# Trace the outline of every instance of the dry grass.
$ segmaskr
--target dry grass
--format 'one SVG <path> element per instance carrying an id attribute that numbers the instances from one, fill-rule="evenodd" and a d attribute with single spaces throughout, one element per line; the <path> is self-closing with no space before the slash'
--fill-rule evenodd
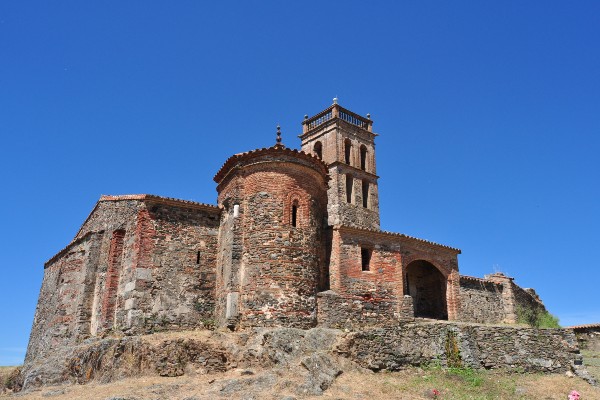
<path id="1" fill-rule="evenodd" d="M 0 366 L 0 395 L 5 389 L 7 380 L 11 373 L 18 367 L 14 366 Z"/>
<path id="2" fill-rule="evenodd" d="M 582 395 L 581 400 L 600 399 L 600 388 L 595 388 L 578 378 L 571 378 L 563 375 L 509 374 L 494 371 L 446 370 L 439 368 L 411 368 L 400 372 L 386 373 L 350 372 L 341 375 L 324 395 L 303 397 L 293 393 L 289 381 L 298 381 L 298 377 L 288 372 L 278 378 L 278 383 L 251 396 L 247 393 L 225 394 L 219 396 L 219 389 L 227 379 L 244 379 L 237 370 L 220 375 L 200 375 L 175 378 L 147 377 L 123 380 L 107 384 L 92 383 L 87 385 L 70 385 L 50 387 L 24 394 L 19 394 L 16 398 L 25 400 L 42 399 L 71 400 L 77 399 L 104 400 L 112 397 L 131 399 L 165 399 L 182 400 L 186 398 L 211 399 L 280 399 L 287 395 L 302 399 L 343 399 L 362 400 L 393 399 L 431 399 L 430 391 L 435 388 L 442 393 L 437 399 L 449 400 L 486 399 L 537 399 L 542 400 L 551 399 L 564 400 L 572 389 L 578 390 Z M 266 371 L 255 371 L 257 376 Z"/>

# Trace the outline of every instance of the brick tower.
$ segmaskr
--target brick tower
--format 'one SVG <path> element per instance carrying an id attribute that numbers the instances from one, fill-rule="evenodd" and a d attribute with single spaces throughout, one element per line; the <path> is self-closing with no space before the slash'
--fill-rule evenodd
<path id="1" fill-rule="evenodd" d="M 331 180 L 328 191 L 328 224 L 333 226 L 340 225 L 379 230 L 380 224 L 378 197 L 378 178 L 376 174 L 375 147 L 374 138 L 378 135 L 372 132 L 372 121 L 369 115 L 365 118 L 346 109 L 337 104 L 337 99 L 326 109 L 312 117 L 305 116 L 303 123 L 303 132 L 300 136 L 302 151 L 312 154 L 322 159 L 328 166 Z"/>

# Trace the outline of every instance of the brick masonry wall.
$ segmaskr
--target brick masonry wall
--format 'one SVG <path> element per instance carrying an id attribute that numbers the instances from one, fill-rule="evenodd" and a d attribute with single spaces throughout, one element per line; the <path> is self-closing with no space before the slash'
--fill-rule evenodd
<path id="1" fill-rule="evenodd" d="M 334 229 L 334 245 L 330 264 L 331 278 L 331 289 L 343 296 L 347 296 L 391 302 L 397 304 L 398 299 L 403 293 L 402 266 L 400 244 L 397 240 L 389 240 L 370 231 L 356 230 L 346 231 Z M 371 251 L 370 271 L 362 271 L 361 247 Z"/>
<path id="2" fill-rule="evenodd" d="M 458 261 L 457 257 L 460 252 L 459 250 L 406 236 L 401 236 L 400 241 L 402 245 L 402 264 L 405 269 L 414 261 L 421 260 L 427 261 L 437 268 L 444 277 L 446 281 L 446 303 L 448 318 L 450 320 L 459 320 L 460 300 L 460 295 L 459 291 L 460 283 L 458 268 Z"/>
<path id="3" fill-rule="evenodd" d="M 448 318 L 453 320 L 459 318 L 458 312 L 460 304 L 459 284 L 457 258 L 458 250 L 441 246 L 404 236 L 382 232 L 342 227 L 336 227 L 333 232 L 330 268 L 330 288 L 342 297 L 361 298 L 382 302 L 399 307 L 393 311 L 399 314 L 403 313 L 402 299 L 405 292 L 405 279 L 406 269 L 412 261 L 424 260 L 435 266 L 444 277 L 446 284 L 446 301 Z M 361 247 L 371 251 L 371 267 L 369 271 L 362 271 Z"/>
<path id="4" fill-rule="evenodd" d="M 483 323 L 500 323 L 504 321 L 505 316 L 502 292 L 503 290 L 503 285 L 477 278 L 460 276 L 460 295 L 461 299 L 460 318 L 461 321 Z"/>
<path id="5" fill-rule="evenodd" d="M 422 365 L 429 362 L 438 361 L 447 366 L 460 366 L 489 369 L 502 368 L 510 371 L 547 372 L 567 372 L 572 364 L 581 365 L 581 358 L 574 333 L 569 329 L 538 329 L 515 327 L 481 326 L 476 325 L 441 323 L 409 323 L 383 328 L 377 328 L 349 334 L 344 341 L 339 342 L 337 351 L 356 360 L 362 367 L 378 370 L 397 370 L 408 365 Z"/>

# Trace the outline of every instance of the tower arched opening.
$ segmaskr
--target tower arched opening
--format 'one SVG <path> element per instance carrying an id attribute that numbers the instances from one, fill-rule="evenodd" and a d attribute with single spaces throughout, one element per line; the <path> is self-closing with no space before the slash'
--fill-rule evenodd
<path id="1" fill-rule="evenodd" d="M 352 142 L 349 140 L 351 139 L 345 139 L 344 142 L 344 160 L 346 164 L 350 165 L 351 164 L 351 160 Z"/>
<path id="2" fill-rule="evenodd" d="M 360 148 L 360 167 L 361 169 L 366 171 L 366 163 L 367 153 L 367 149 L 365 145 L 361 145 Z"/>
<path id="3" fill-rule="evenodd" d="M 320 159 L 322 159 L 322 143 L 319 141 L 317 141 L 314 145 L 313 150 L 315 155 Z"/>

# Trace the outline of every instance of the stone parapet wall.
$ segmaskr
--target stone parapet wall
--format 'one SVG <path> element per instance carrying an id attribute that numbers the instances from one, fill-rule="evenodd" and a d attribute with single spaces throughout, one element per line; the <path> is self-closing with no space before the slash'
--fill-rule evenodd
<path id="1" fill-rule="evenodd" d="M 397 370 L 408 365 L 421 365 L 433 362 L 438 362 L 445 366 L 493 369 L 500 368 L 512 371 L 543 372 L 552 372 L 561 373 L 570 370 L 572 365 L 580 365 L 582 360 L 574 333 L 568 329 L 539 329 L 516 327 L 483 326 L 467 324 L 440 323 L 408 323 L 382 328 L 369 329 L 349 334 L 344 341 L 340 341 L 336 350 L 345 356 L 355 360 L 363 367 L 378 370 Z"/>
<path id="2" fill-rule="evenodd" d="M 518 318 L 522 310 L 530 310 L 535 314 L 539 314 L 546 313 L 547 311 L 544 305 L 538 296 L 533 289 L 524 289 L 517 285 L 513 283 L 513 291 L 515 299 L 515 305 Z"/>
<path id="3" fill-rule="evenodd" d="M 462 276 L 460 278 L 460 295 L 461 299 L 460 320 L 465 322 L 488 323 L 500 323 L 504 321 L 505 317 L 505 313 L 503 301 L 503 285 L 477 278 Z"/>
<path id="4" fill-rule="evenodd" d="M 391 324 L 395 324 L 400 317 L 398 302 L 383 299 L 367 299 L 360 297 L 341 296 L 333 291 L 329 290 L 317 294 L 317 314 L 318 326 L 329 328 L 346 329 L 352 330 L 367 326 L 382 326 Z"/>

